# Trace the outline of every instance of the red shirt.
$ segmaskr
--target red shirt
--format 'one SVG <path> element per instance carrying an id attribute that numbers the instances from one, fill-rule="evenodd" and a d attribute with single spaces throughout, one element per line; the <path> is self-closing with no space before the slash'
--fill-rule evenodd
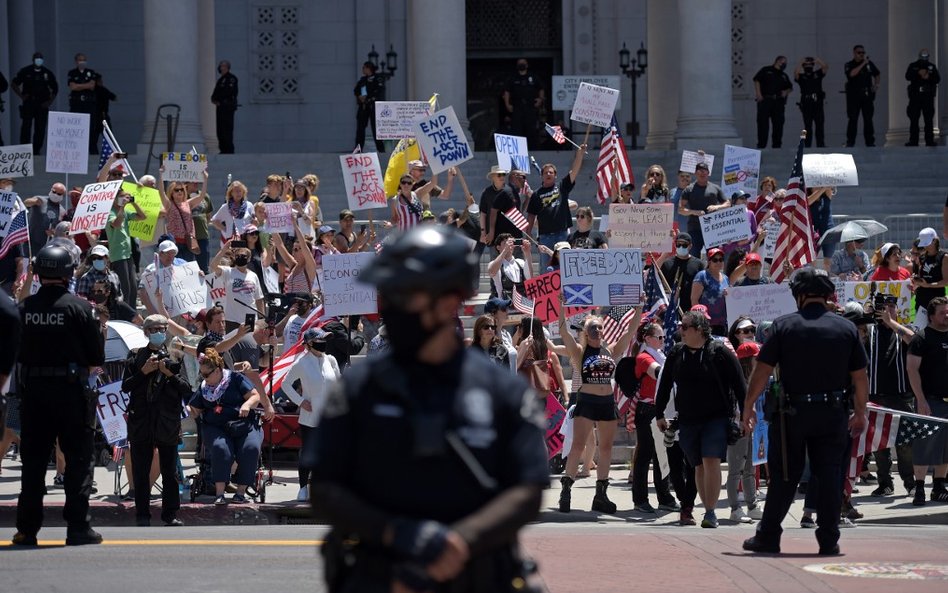
<path id="1" fill-rule="evenodd" d="M 876 268 L 868 280 L 875 281 L 898 281 L 909 280 L 911 276 L 910 272 L 905 268 L 900 266 L 896 272 L 892 272 L 888 267 L 880 267 Z"/>
<path id="2" fill-rule="evenodd" d="M 647 403 L 654 403 L 657 384 L 656 380 L 647 374 L 647 370 L 652 364 L 657 362 L 652 355 L 643 351 L 636 356 L 635 372 L 635 376 L 640 378 L 639 399 Z"/>

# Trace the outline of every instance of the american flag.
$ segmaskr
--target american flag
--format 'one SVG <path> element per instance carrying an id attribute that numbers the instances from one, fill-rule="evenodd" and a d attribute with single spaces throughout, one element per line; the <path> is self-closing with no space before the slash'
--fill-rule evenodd
<path id="1" fill-rule="evenodd" d="M 632 319 L 635 315 L 635 307 L 631 305 L 612 306 L 603 319 L 602 341 L 608 344 L 615 344 L 628 327 Z"/>
<path id="2" fill-rule="evenodd" d="M 657 274 L 660 273 L 656 266 L 652 265 L 646 269 L 645 287 L 646 299 L 644 307 L 644 314 L 653 314 L 662 306 L 668 304 L 668 298 L 661 283 L 657 278 Z"/>
<path id="3" fill-rule="evenodd" d="M 617 283 L 608 285 L 608 295 L 610 304 L 619 305 L 634 305 L 640 303 L 642 298 L 641 286 L 637 284 L 621 284 Z"/>
<path id="4" fill-rule="evenodd" d="M 112 144 L 109 133 L 103 133 L 103 136 L 100 148 L 100 158 L 98 166 L 99 171 L 103 168 L 113 152 L 121 152 L 120 148 Z M 122 159 L 120 162 L 124 168 L 124 172 L 131 173 L 131 169 L 126 159 Z M 111 167 L 113 168 L 118 167 L 118 162 Z"/>
<path id="5" fill-rule="evenodd" d="M 895 446 L 908 444 L 917 439 L 927 438 L 944 428 L 948 420 L 898 411 L 870 404 L 868 406 L 868 429 L 856 439 L 853 439 L 849 471 L 849 478 L 854 480 L 862 463 L 862 459 L 866 454 Z"/>
<path id="6" fill-rule="evenodd" d="M 517 228 L 526 233 L 528 226 L 528 222 L 521 212 L 515 207 L 511 207 L 508 211 L 503 212 L 504 216 L 510 220 Z"/>
<path id="7" fill-rule="evenodd" d="M 667 354 L 675 344 L 675 334 L 678 328 L 679 320 L 677 294 L 677 288 L 675 288 L 669 300 L 669 303 L 666 309 L 663 325 L 663 329 L 665 334 L 664 352 Z"/>
<path id="8" fill-rule="evenodd" d="M 618 132 L 618 120 L 613 116 L 610 128 L 604 131 L 602 138 L 596 175 L 598 183 L 598 190 L 597 197 L 599 204 L 606 204 L 618 188 L 612 184 L 634 183 L 634 175 L 622 137 Z"/>
<path id="9" fill-rule="evenodd" d="M 535 300 L 526 296 L 520 294 L 514 286 L 512 293 L 512 303 L 515 309 L 526 315 L 533 316 L 535 307 Z"/>
<path id="10" fill-rule="evenodd" d="M 4 237 L 0 246 L 0 258 L 6 256 L 10 249 L 19 244 L 26 243 L 29 239 L 29 232 L 27 224 L 26 209 L 21 209 L 12 219 L 6 236 Z"/>
<path id="11" fill-rule="evenodd" d="M 295 362 L 304 356 L 306 352 L 302 339 L 303 335 L 308 329 L 325 325 L 332 318 L 324 318 L 324 310 L 321 304 L 313 310 L 301 327 L 297 341 L 289 348 L 272 365 L 273 385 L 270 397 L 272 398 L 274 393 L 280 389 L 283 380 Z M 263 371 L 260 377 L 263 385 L 270 389 L 270 369 Z"/>
<path id="12" fill-rule="evenodd" d="M 545 129 L 548 134 L 559 144 L 563 144 L 566 142 L 566 138 L 560 126 L 550 126 L 549 124 L 545 124 Z"/>
<path id="13" fill-rule="evenodd" d="M 771 277 L 777 284 L 786 278 L 783 267 L 787 261 L 793 269 L 802 267 L 814 260 L 815 256 L 813 237 L 802 167 L 802 161 L 805 137 L 801 137 L 787 189 L 787 194 L 781 213 L 785 222 L 781 227 L 771 266 Z"/>

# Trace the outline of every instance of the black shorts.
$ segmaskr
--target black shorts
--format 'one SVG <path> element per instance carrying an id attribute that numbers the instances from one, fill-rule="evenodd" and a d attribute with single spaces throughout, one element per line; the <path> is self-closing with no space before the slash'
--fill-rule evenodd
<path id="1" fill-rule="evenodd" d="M 581 417 L 596 421 L 613 421 L 617 420 L 619 416 L 614 397 L 613 395 L 597 395 L 579 392 L 577 395 L 577 400 L 574 412 L 574 417 Z"/>

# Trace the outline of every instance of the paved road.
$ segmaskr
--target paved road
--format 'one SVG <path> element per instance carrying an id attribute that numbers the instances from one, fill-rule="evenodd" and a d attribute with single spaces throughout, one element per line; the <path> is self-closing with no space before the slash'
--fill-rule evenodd
<path id="1" fill-rule="evenodd" d="M 578 524 L 531 525 L 524 537 L 525 548 L 539 560 L 542 574 L 552 593 L 639 591 L 785 593 L 870 593 L 903 589 L 918 593 L 943 593 L 948 587 L 948 526 L 864 526 L 843 532 L 844 556 L 833 558 L 816 557 L 812 530 L 788 529 L 784 541 L 784 555 L 777 557 L 752 557 L 741 552 L 738 543 L 752 531 L 745 526 L 708 530 L 660 525 Z M 52 528 L 41 531 L 41 549 L 18 549 L 0 543 L 3 591 L 34 592 L 154 593 L 187 591 L 249 593 L 278 589 L 285 591 L 324 591 L 317 545 L 326 528 L 310 526 L 229 526 L 225 527 L 142 528 L 102 527 L 108 545 L 96 547 L 63 548 L 64 528 Z M 841 571 L 884 574 L 891 578 L 840 576 Z M 925 564 L 910 571 L 889 562 Z M 8 542 L 13 530 L 0 528 L 0 542 Z M 893 576 L 911 577 L 911 582 L 891 580 Z"/>

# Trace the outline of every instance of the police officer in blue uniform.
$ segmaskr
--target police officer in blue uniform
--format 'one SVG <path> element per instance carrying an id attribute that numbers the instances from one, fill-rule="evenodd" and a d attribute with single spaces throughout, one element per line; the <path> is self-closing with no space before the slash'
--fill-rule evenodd
<path id="1" fill-rule="evenodd" d="M 329 591 L 370 593 L 395 591 L 468 592 L 530 591 L 532 564 L 521 557 L 516 539 L 519 529 L 538 515 L 542 490 L 549 482 L 542 402 L 520 377 L 501 372 L 484 355 L 465 348 L 457 329 L 457 310 L 477 289 L 479 265 L 464 239 L 454 229 L 425 225 L 412 229 L 384 249 L 360 274 L 360 281 L 378 286 L 379 307 L 392 347 L 389 352 L 352 369 L 328 396 L 317 435 L 303 452 L 303 463 L 314 470 L 312 500 L 314 509 L 327 518 L 333 529 L 323 549 Z"/>
<path id="2" fill-rule="evenodd" d="M 96 92 L 96 81 L 102 77 L 93 70 L 87 67 L 87 60 L 85 54 L 77 53 L 74 58 L 76 67 L 67 73 L 67 80 L 70 91 L 69 98 L 69 104 L 70 112 L 90 114 L 89 152 L 93 154 L 97 153 L 96 136 L 93 132 L 96 128 L 97 99 Z"/>
<path id="3" fill-rule="evenodd" d="M 772 144 L 773 148 L 780 148 L 782 144 L 783 128 L 785 116 L 785 107 L 788 95 L 792 90 L 793 86 L 788 76 L 785 72 L 788 59 L 784 56 L 777 56 L 774 63 L 770 66 L 762 67 L 754 76 L 755 93 L 757 104 L 757 149 L 766 148 L 770 122 L 773 126 Z"/>
<path id="4" fill-rule="evenodd" d="M 58 92 L 58 84 L 52 71 L 44 66 L 44 58 L 42 52 L 34 52 L 32 59 L 32 64 L 19 70 L 12 80 L 12 88 L 14 92 L 22 101 L 20 108 L 21 126 L 19 143 L 24 144 L 30 143 L 32 129 L 32 143 L 34 156 L 39 153 L 45 140 L 49 109 Z"/>
<path id="5" fill-rule="evenodd" d="M 212 102 L 216 107 L 216 125 L 220 154 L 233 154 L 235 149 L 233 140 L 234 130 L 234 118 L 238 103 L 238 78 L 230 72 L 231 66 L 229 61 L 223 60 L 218 64 L 218 72 L 220 76 L 217 81 L 211 97 Z"/>
<path id="6" fill-rule="evenodd" d="M 940 82 L 940 75 L 936 65 L 929 61 L 930 56 L 927 48 L 919 51 L 919 59 L 909 64 L 905 74 L 905 79 L 909 82 L 907 114 L 910 122 L 909 139 L 905 146 L 919 146 L 919 116 L 924 118 L 924 133 L 925 145 L 929 147 L 935 146 L 933 121 L 935 109 L 935 99 L 937 87 Z"/>
<path id="7" fill-rule="evenodd" d="M 371 60 L 363 63 L 362 71 L 363 75 L 357 82 L 353 90 L 357 103 L 357 125 L 355 145 L 365 150 L 365 127 L 370 124 L 377 152 L 384 153 L 385 149 L 384 143 L 377 137 L 376 112 L 376 101 L 385 101 L 385 81 L 383 77 L 377 74 L 377 67 Z"/>
<path id="8" fill-rule="evenodd" d="M 836 288 L 823 270 L 803 268 L 791 279 L 791 290 L 799 311 L 776 319 L 758 357 L 745 397 L 744 428 L 746 434 L 752 431 L 755 418 L 754 404 L 765 388 L 771 375 L 777 367 L 783 391 L 776 418 L 770 423 L 768 465 L 771 476 L 765 508 L 755 536 L 743 542 L 744 550 L 762 553 L 779 553 L 782 521 L 792 504 L 808 452 L 811 472 L 820 482 L 816 536 L 820 555 L 839 555 L 839 518 L 843 489 L 844 459 L 848 459 L 850 436 L 857 437 L 866 427 L 866 409 L 868 394 L 867 357 L 855 325 L 850 321 L 827 310 L 827 300 Z M 853 397 L 851 414 L 848 395 L 851 391 Z"/>
<path id="9" fill-rule="evenodd" d="M 93 477 L 96 392 L 89 388 L 90 368 L 104 364 L 104 344 L 99 322 L 90 303 L 68 292 L 68 286 L 76 265 L 69 251 L 59 246 L 46 246 L 36 254 L 33 270 L 40 278 L 41 286 L 38 292 L 23 302 L 20 313 L 23 330 L 19 360 L 22 428 L 20 449 L 23 462 L 20 494 L 17 507 L 15 545 L 36 545 L 36 536 L 43 523 L 43 502 L 47 464 L 57 438 L 66 461 L 64 518 L 67 523 L 66 545 L 99 544 L 103 538 L 90 527 L 89 502 Z"/>

